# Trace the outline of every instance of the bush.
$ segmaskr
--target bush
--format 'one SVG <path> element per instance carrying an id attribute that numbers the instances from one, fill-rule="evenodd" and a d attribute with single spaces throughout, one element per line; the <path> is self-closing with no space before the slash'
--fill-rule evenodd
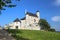
<path id="1" fill-rule="evenodd" d="M 50 30 L 48 31 L 55 32 L 55 29 L 48 29 Z"/>

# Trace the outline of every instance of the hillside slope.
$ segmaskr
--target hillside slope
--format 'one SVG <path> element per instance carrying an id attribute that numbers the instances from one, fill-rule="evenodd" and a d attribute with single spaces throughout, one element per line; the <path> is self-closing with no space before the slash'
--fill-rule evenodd
<path id="1" fill-rule="evenodd" d="M 13 36 L 18 40 L 60 40 L 60 33 L 50 32 L 41 31 L 33 30 L 9 30 L 8 32 L 12 33 L 12 37 Z"/>

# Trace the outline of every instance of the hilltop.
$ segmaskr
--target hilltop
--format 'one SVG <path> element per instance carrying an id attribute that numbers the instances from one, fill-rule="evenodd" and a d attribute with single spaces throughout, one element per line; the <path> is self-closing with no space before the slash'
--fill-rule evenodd
<path id="1" fill-rule="evenodd" d="M 60 33 L 54 32 L 49 32 L 37 30 L 8 30 L 9 33 L 12 33 L 13 38 L 14 36 L 17 40 L 21 40 L 19 39 L 24 40 L 60 40 Z"/>

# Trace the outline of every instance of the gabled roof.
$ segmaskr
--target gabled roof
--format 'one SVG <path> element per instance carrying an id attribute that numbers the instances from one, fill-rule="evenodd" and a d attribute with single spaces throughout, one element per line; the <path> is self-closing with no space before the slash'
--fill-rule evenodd
<path id="1" fill-rule="evenodd" d="M 27 12 L 26 15 L 28 14 L 30 16 L 39 17 L 37 15 L 29 12 Z"/>
<path id="2" fill-rule="evenodd" d="M 17 17 L 13 22 L 21 22 Z"/>

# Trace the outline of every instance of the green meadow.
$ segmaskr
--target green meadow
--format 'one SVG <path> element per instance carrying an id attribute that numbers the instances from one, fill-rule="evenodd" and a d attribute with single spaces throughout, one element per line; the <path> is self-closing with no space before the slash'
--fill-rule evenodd
<path id="1" fill-rule="evenodd" d="M 6 30 L 10 33 L 11 33 L 14 38 L 16 38 L 16 40 L 60 40 L 60 33 L 54 32 L 43 31 L 37 30 Z"/>

